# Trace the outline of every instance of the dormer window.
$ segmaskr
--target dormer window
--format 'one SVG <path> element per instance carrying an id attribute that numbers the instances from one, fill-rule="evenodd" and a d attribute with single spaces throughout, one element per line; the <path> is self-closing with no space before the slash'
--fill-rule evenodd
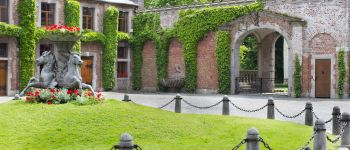
<path id="1" fill-rule="evenodd" d="M 47 3 L 41 3 L 41 26 L 49 26 L 53 24 L 55 24 L 55 4 Z"/>
<path id="2" fill-rule="evenodd" d="M 94 30 L 93 25 L 94 27 L 94 8 L 83 7 L 83 20 L 82 25 L 83 29 L 89 29 Z"/>
<path id="3" fill-rule="evenodd" d="M 0 22 L 8 22 L 8 7 L 9 3 L 8 5 L 8 0 L 0 0 Z"/>
<path id="4" fill-rule="evenodd" d="M 124 12 L 120 11 L 119 14 L 119 22 L 118 31 L 123 32 L 128 32 L 128 12 Z"/>

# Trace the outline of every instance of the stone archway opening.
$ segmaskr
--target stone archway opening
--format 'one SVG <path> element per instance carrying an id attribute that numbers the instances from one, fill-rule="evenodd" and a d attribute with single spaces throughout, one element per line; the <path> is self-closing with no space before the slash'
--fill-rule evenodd
<path id="1" fill-rule="evenodd" d="M 286 40 L 283 35 L 276 31 L 272 29 L 256 29 L 254 30 L 248 31 L 240 37 L 237 41 L 234 46 L 234 54 L 236 59 L 234 59 L 235 69 L 239 71 L 235 77 L 235 86 L 236 93 L 271 93 L 288 94 L 288 84 L 289 48 Z"/>

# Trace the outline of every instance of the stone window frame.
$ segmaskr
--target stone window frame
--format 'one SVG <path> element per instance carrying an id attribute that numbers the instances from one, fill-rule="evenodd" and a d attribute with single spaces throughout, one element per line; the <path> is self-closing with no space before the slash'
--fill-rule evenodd
<path id="1" fill-rule="evenodd" d="M 41 27 L 41 3 L 46 3 L 55 4 L 54 20 L 54 24 L 59 24 L 59 20 L 60 12 L 59 8 L 61 7 L 60 2 L 60 0 L 40 0 L 38 1 L 37 18 L 37 22 L 36 22 L 38 27 Z"/>
<path id="2" fill-rule="evenodd" d="M 330 59 L 331 61 L 331 74 L 330 81 L 331 79 L 330 86 L 330 98 L 335 98 L 337 97 L 335 91 L 334 87 L 333 86 L 336 82 L 334 78 L 334 74 L 335 76 L 336 72 L 334 72 L 334 66 L 336 62 L 336 58 L 335 58 L 334 54 L 311 54 L 311 88 L 310 93 L 309 93 L 311 97 L 315 97 L 316 95 L 316 90 L 315 77 L 316 69 L 315 71 L 316 63 L 316 59 Z"/>
<path id="3" fill-rule="evenodd" d="M 3 9 L 7 9 L 7 21 L 6 22 L 8 23 L 10 19 L 9 13 L 10 5 L 11 1 L 9 0 L 7 0 L 6 6 L 0 6 L 0 18 L 2 16 L 1 11 Z"/>
<path id="4" fill-rule="evenodd" d="M 125 47 L 127 52 L 127 58 L 121 59 L 123 58 L 118 58 L 118 55 L 116 59 L 117 59 L 116 68 L 117 70 L 118 64 L 118 62 L 126 62 L 127 64 L 127 77 L 118 77 L 117 73 L 119 72 L 116 70 L 115 77 L 117 79 L 129 79 L 131 74 L 131 55 L 130 57 L 131 53 L 131 49 L 128 43 L 127 42 L 123 42 L 123 41 L 119 43 L 117 49 L 116 49 L 118 52 L 118 47 Z"/>
<path id="5" fill-rule="evenodd" d="M 127 19 L 128 23 L 127 21 L 128 29 L 127 27 L 128 33 L 129 33 L 133 32 L 132 25 L 132 17 L 134 16 L 134 12 L 133 9 L 117 8 L 120 10 L 118 11 L 124 12 L 128 12 L 128 21 Z"/>
<path id="6" fill-rule="evenodd" d="M 10 44 L 14 44 L 12 42 L 12 40 L 13 42 L 12 37 L 2 37 L 4 38 L 0 38 L 0 43 L 6 43 L 7 45 L 8 54 L 7 57 L 4 57 L 0 58 L 0 60 L 5 61 L 7 61 L 7 77 L 6 94 L 9 95 L 14 95 L 13 91 L 11 91 L 12 86 L 11 81 L 12 77 L 13 79 L 12 70 L 12 53 L 10 48 Z M 18 52 L 19 50 L 17 46 L 16 51 Z"/>
<path id="7" fill-rule="evenodd" d="M 97 4 L 84 3 L 80 3 L 80 27 L 83 31 L 83 8 L 85 7 L 92 8 L 94 9 L 93 20 L 93 31 L 97 31 L 97 32 L 99 31 L 98 20 L 99 19 L 97 14 L 101 11 L 100 10 Z"/>
<path id="8" fill-rule="evenodd" d="M 94 90 L 98 89 L 97 88 L 97 72 L 96 68 L 97 62 L 97 55 L 98 57 L 97 53 L 93 52 L 82 52 L 81 55 L 81 57 L 92 57 L 93 64 L 92 71 L 92 85 L 91 85 Z"/>

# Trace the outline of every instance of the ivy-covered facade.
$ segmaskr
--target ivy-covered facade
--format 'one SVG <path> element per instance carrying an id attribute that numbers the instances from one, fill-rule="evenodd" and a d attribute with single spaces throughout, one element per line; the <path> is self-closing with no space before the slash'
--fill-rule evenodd
<path id="1" fill-rule="evenodd" d="M 102 1 L 96 0 L 17 0 L 5 0 L 7 5 L 4 9 L 7 15 L 2 14 L 0 20 L 0 95 L 13 95 L 19 92 L 28 82 L 31 77 L 40 75 L 40 66 L 35 66 L 35 60 L 45 51 L 50 51 L 55 49 L 54 44 L 49 40 L 45 38 L 45 32 L 44 27 L 54 24 L 60 24 L 70 26 L 80 27 L 82 36 L 81 40 L 76 43 L 72 51 L 80 54 L 84 62 L 82 69 L 83 82 L 91 84 L 95 90 L 103 91 L 114 90 L 128 90 L 131 86 L 125 83 L 130 82 L 131 72 L 131 61 L 130 57 L 132 56 L 129 34 L 132 30 L 131 20 L 139 6 L 138 1 L 130 1 L 104 0 Z M 120 55 L 116 55 L 119 51 Z"/>

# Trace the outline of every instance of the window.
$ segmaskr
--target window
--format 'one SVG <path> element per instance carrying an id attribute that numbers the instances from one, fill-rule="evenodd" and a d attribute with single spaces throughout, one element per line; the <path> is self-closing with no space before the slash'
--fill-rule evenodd
<path id="1" fill-rule="evenodd" d="M 118 78 L 126 78 L 128 77 L 128 73 L 127 70 L 128 72 L 127 62 L 118 62 L 117 75 Z"/>
<path id="2" fill-rule="evenodd" d="M 8 0 L 0 0 L 0 21 L 3 22 L 8 22 Z"/>
<path id="3" fill-rule="evenodd" d="M 55 4 L 45 3 L 41 3 L 41 26 L 49 26 L 53 24 L 54 24 L 55 16 Z"/>
<path id="4" fill-rule="evenodd" d="M 8 46 L 7 48 L 7 43 L 0 43 L 0 58 L 3 57 L 8 57 L 8 48 L 7 50 Z"/>
<path id="5" fill-rule="evenodd" d="M 93 30 L 94 18 L 94 8 L 83 7 L 83 29 L 89 29 Z"/>
<path id="6" fill-rule="evenodd" d="M 128 32 L 128 12 L 121 12 L 120 10 L 119 15 L 119 22 L 118 31 L 123 32 Z"/>
<path id="7" fill-rule="evenodd" d="M 128 52 L 126 47 L 118 47 L 118 58 L 121 59 L 127 59 L 128 57 L 128 53 L 126 52 Z"/>

